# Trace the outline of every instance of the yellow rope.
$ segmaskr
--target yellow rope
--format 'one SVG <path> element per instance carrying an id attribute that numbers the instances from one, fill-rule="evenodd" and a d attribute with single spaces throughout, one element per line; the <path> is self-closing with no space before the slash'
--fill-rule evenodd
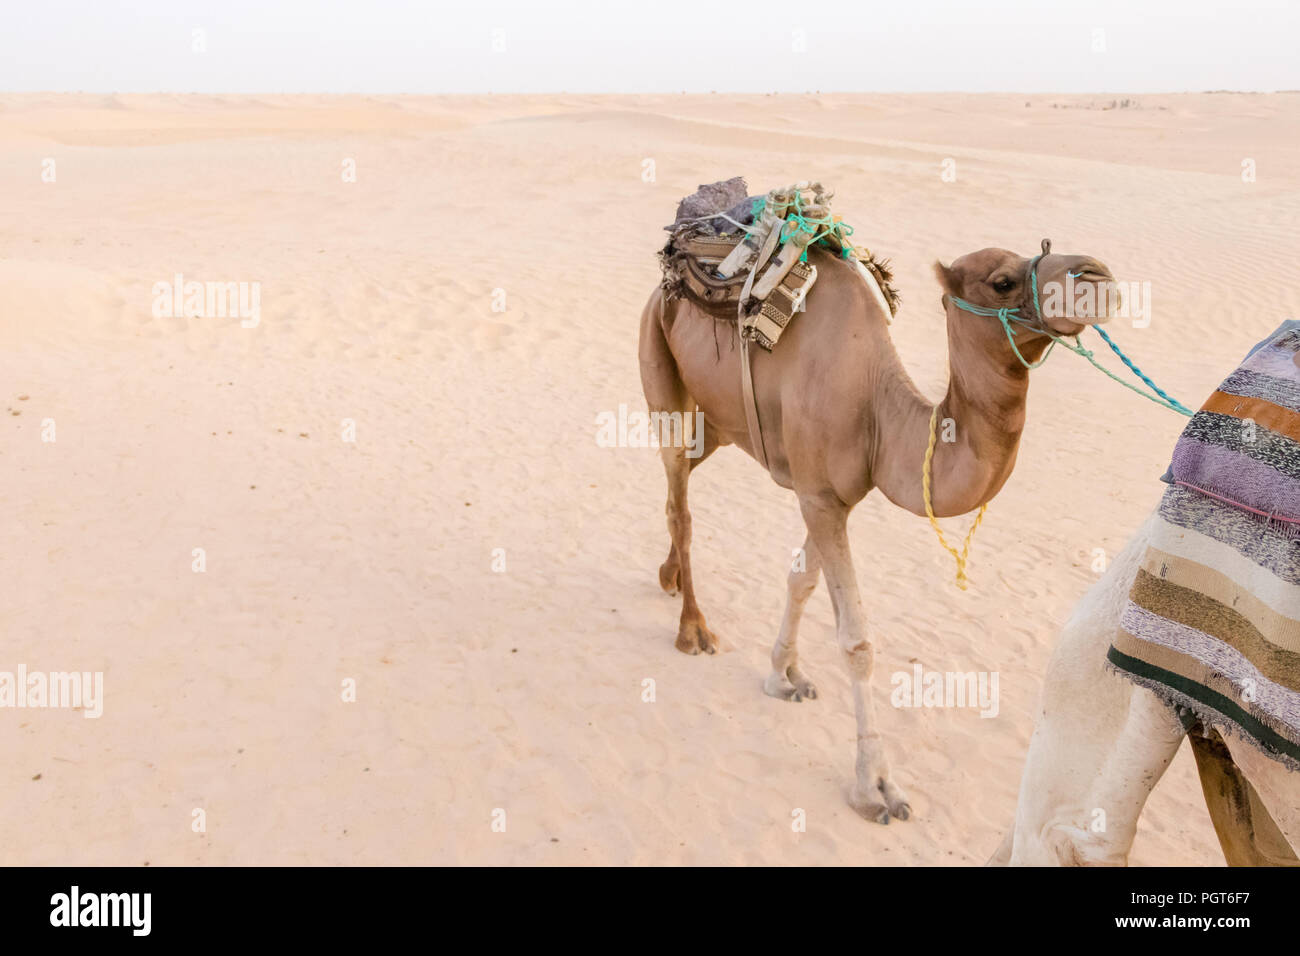
<path id="1" fill-rule="evenodd" d="M 955 558 L 957 566 L 956 583 L 961 590 L 967 590 L 966 567 L 971 541 L 985 514 L 987 503 L 982 504 L 976 517 L 966 536 L 961 553 L 948 544 L 933 512 L 931 494 L 931 480 L 932 460 L 936 444 L 939 407 L 936 403 L 930 419 L 928 446 L 924 458 L 922 479 L 924 504 L 927 516 L 942 546 Z"/>

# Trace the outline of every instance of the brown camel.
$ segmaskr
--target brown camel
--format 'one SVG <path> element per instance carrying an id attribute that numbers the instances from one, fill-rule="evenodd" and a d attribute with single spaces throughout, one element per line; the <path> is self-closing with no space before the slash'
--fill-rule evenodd
<path id="1" fill-rule="evenodd" d="M 856 781 L 849 801 L 860 814 L 881 823 L 910 817 L 907 797 L 892 781 L 868 689 L 874 654 L 850 552 L 846 521 L 853 506 L 877 487 L 895 504 L 924 516 L 921 475 L 933 408 L 907 375 L 888 334 L 887 303 L 854 266 L 817 247 L 808 256 L 820 275 L 804 312 L 795 318 L 772 353 L 754 348 L 753 374 L 762 438 L 773 480 L 796 493 L 807 530 L 803 567 L 789 573 L 787 609 L 772 654 L 773 671 L 763 686 L 768 695 L 792 701 L 816 698 L 815 688 L 797 665 L 797 631 L 804 607 L 824 572 L 835 612 L 837 640 L 853 686 L 857 731 Z M 1091 257 L 1048 254 L 1034 261 L 991 247 L 934 267 L 945 293 L 951 380 L 938 412 L 953 440 L 938 442 L 933 460 L 933 510 L 938 517 L 964 514 L 995 497 L 1011 473 L 1024 423 L 1028 374 L 998 319 L 961 311 L 951 297 L 988 308 L 1017 308 L 1032 324 L 1016 334 L 1016 347 L 1029 363 L 1040 359 L 1051 340 L 1036 328 L 1073 336 L 1107 316 L 1058 308 L 1043 317 L 1030 287 L 1033 268 L 1040 292 L 1071 277 L 1075 290 L 1092 283 L 1097 302 L 1106 303 L 1113 278 L 1104 265 Z M 670 300 L 657 288 L 642 313 L 638 355 L 644 392 L 651 412 L 703 412 L 703 453 L 690 459 L 682 446 L 661 448 L 668 483 L 667 514 L 672 546 L 658 574 L 665 591 L 683 594 L 676 648 L 688 654 L 715 653 L 719 644 L 697 605 L 690 560 L 691 522 L 686 490 L 691 471 L 721 445 L 735 444 L 753 456 L 743 399 L 734 312 L 713 313 L 688 298 Z"/>

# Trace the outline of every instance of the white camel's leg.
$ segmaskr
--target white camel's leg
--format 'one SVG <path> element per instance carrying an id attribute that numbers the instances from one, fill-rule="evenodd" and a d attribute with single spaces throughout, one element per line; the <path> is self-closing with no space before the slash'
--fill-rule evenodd
<path id="1" fill-rule="evenodd" d="M 1150 518 L 1075 608 L 1054 651 L 1044 683 L 1038 716 L 1021 780 L 1010 859 L 1011 865 L 1053 865 L 1114 859 L 1120 848 L 1126 856 L 1138 809 L 1175 752 L 1183 734 L 1169 709 L 1148 692 L 1105 670 L 1104 662 L 1150 536 Z M 1127 774 L 1151 775 L 1146 791 L 1132 789 L 1123 779 Z M 1096 810 L 1105 812 L 1106 833 L 1092 832 L 1101 819 Z"/>
<path id="2" fill-rule="evenodd" d="M 1083 807 L 1051 824 L 1043 836 L 1061 864 L 1125 866 L 1137 829 L 1138 819 L 1148 797 L 1174 757 L 1185 736 L 1185 730 L 1171 707 L 1146 688 L 1131 686 L 1131 697 L 1124 726 L 1112 745 L 1106 763 L 1085 798 Z"/>
<path id="3" fill-rule="evenodd" d="M 1059 638 L 1045 674 L 1035 726 L 1024 765 L 1017 802 L 1010 862 L 1014 865 L 1060 865 L 1045 837 L 1058 820 L 1085 806 L 1088 792 L 1102 770 L 1126 719 L 1133 685 L 1104 669 L 1105 656 L 1113 638 L 1150 534 L 1149 519 L 1076 605 Z"/>
<path id="4" fill-rule="evenodd" d="M 877 725 L 869 684 L 873 666 L 874 651 L 867 635 L 867 624 L 852 563 L 847 533 L 848 508 L 836 499 L 800 496 L 800 505 L 811 540 L 820 558 L 835 612 L 837 639 L 853 688 L 857 734 L 856 778 L 850 798 L 851 805 L 868 819 L 887 824 L 891 816 L 906 821 L 911 812 L 906 796 L 890 779 L 889 767 Z"/>
<path id="5" fill-rule="evenodd" d="M 995 866 L 1000 867 L 1010 865 L 1015 833 L 1014 827 L 1007 831 L 1000 845 L 985 864 L 991 867 Z"/>
<path id="6" fill-rule="evenodd" d="M 771 656 L 773 671 L 765 681 L 764 690 L 770 696 L 798 702 L 804 699 L 816 699 L 816 688 L 798 668 L 797 640 L 799 627 L 806 603 L 814 592 L 821 572 L 821 562 L 810 535 L 805 541 L 802 551 L 803 560 L 793 564 L 788 579 L 788 595 L 786 608 L 778 637 L 773 647 Z"/>

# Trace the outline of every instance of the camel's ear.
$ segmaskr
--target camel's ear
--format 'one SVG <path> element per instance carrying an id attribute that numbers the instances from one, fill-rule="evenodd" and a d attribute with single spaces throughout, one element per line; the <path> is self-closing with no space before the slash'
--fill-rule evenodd
<path id="1" fill-rule="evenodd" d="M 955 295 L 960 294 L 962 286 L 960 278 L 955 270 L 936 260 L 934 264 L 934 273 L 945 293 Z"/>

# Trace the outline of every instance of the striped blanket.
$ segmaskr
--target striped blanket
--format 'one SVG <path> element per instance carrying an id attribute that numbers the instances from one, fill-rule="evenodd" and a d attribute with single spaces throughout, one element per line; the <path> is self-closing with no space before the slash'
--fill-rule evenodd
<path id="1" fill-rule="evenodd" d="M 1293 770 L 1300 771 L 1300 365 L 1300 330 L 1288 329 L 1251 354 L 1191 419 L 1175 447 L 1168 488 L 1160 504 L 1152 536 L 1108 655 L 1109 666 L 1191 713 L 1205 724 L 1243 738 Z"/>

